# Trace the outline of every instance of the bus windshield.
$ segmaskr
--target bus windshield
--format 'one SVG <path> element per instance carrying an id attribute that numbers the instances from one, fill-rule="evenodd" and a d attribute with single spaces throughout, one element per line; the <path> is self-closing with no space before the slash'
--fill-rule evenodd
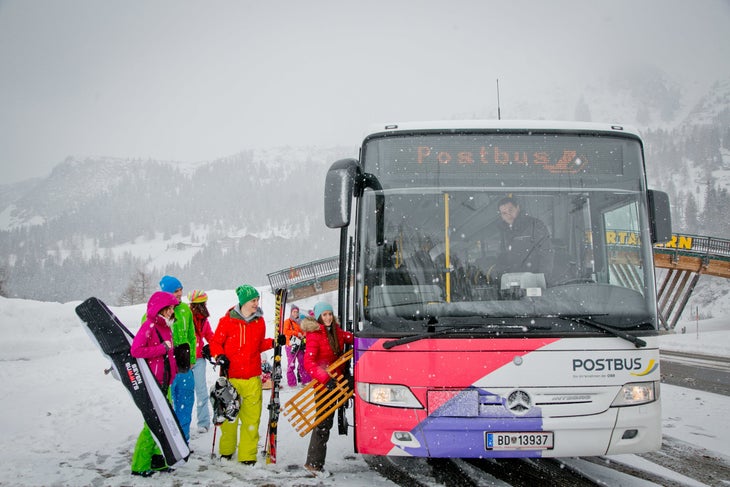
<path id="1" fill-rule="evenodd" d="M 468 326 L 473 323 L 505 324 L 516 318 L 529 318 L 536 322 L 549 322 L 567 332 L 580 327 L 559 317 L 583 317 L 610 326 L 627 329 L 656 328 L 652 266 L 647 264 L 652 257 L 646 207 L 642 202 L 643 181 L 640 143 L 629 138 L 520 135 L 475 136 L 443 135 L 374 139 L 364 148 L 364 170 L 378 179 L 382 189 L 366 189 L 360 201 L 359 214 L 377 216 L 361 219 L 359 242 L 360 259 L 357 271 L 362 287 L 363 332 L 421 332 L 427 324 Z"/>

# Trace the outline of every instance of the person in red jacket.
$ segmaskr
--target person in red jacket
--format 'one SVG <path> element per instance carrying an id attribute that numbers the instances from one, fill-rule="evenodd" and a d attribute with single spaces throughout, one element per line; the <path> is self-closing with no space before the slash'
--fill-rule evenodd
<path id="1" fill-rule="evenodd" d="M 327 302 L 318 302 L 314 307 L 314 319 L 306 317 L 302 320 L 301 327 L 306 333 L 306 349 L 304 359 L 304 367 L 311 377 L 327 387 L 332 379 L 326 369 L 343 354 L 345 344 L 353 344 L 353 335 L 341 329 L 333 313 L 333 307 Z M 325 477 L 329 475 L 324 469 L 328 441 L 335 416 L 331 415 L 312 430 L 306 461 L 304 468 L 316 477 Z M 344 365 L 334 372 L 341 375 L 344 371 Z"/>
<path id="2" fill-rule="evenodd" d="M 273 339 L 265 337 L 265 322 L 259 304 L 260 294 L 252 285 L 243 285 L 236 288 L 239 304 L 233 307 L 220 319 L 215 332 L 209 343 L 211 355 L 216 357 L 216 362 L 223 370 L 227 370 L 227 376 L 241 397 L 241 405 L 236 421 L 226 421 L 220 426 L 221 432 L 219 451 L 221 458 L 231 459 L 237 448 L 237 460 L 246 465 L 256 464 L 260 420 L 262 409 L 261 353 L 274 347 Z M 279 335 L 279 342 L 282 346 L 285 342 L 285 335 Z M 237 438 L 240 426 L 240 439 Z"/>

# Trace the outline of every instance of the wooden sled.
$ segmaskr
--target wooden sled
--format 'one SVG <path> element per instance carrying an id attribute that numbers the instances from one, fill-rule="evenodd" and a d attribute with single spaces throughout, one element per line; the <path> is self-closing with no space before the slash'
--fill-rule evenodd
<path id="1" fill-rule="evenodd" d="M 353 396 L 354 391 L 348 388 L 347 380 L 342 375 L 333 373 L 337 368 L 346 363 L 353 357 L 353 351 L 349 350 L 329 366 L 327 370 L 331 377 L 337 380 L 335 389 L 329 390 L 314 378 L 301 390 L 285 403 L 283 411 L 284 415 L 301 437 L 303 437 L 319 424 L 330 416 Z"/>

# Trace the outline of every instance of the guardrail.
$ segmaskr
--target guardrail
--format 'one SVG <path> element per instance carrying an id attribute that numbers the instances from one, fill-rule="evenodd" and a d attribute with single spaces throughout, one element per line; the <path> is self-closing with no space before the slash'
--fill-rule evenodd
<path id="1" fill-rule="evenodd" d="M 272 290 L 277 288 L 284 287 L 291 290 L 300 287 L 308 286 L 315 284 L 337 278 L 339 271 L 339 257 L 335 256 L 299 265 L 286 268 L 267 274 Z"/>
<path id="2" fill-rule="evenodd" d="M 665 244 L 657 244 L 653 247 L 655 252 L 664 253 L 678 253 L 693 254 L 699 256 L 706 256 L 718 258 L 730 258 L 730 240 L 713 237 L 693 235 L 675 234 L 671 240 Z"/>

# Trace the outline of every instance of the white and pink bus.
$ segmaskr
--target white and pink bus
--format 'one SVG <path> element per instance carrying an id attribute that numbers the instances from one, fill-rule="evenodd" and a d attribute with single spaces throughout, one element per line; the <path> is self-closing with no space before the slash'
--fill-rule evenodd
<path id="1" fill-rule="evenodd" d="M 652 245 L 672 237 L 667 194 L 647 189 L 642 140 L 636 131 L 624 126 L 587 123 L 488 121 L 435 122 L 382 125 L 364 138 L 358 159 L 337 160 L 326 175 L 325 212 L 327 226 L 340 229 L 340 320 L 354 332 L 354 450 L 361 454 L 473 458 L 582 456 L 645 452 L 661 447 L 661 422 L 658 326 Z"/>

